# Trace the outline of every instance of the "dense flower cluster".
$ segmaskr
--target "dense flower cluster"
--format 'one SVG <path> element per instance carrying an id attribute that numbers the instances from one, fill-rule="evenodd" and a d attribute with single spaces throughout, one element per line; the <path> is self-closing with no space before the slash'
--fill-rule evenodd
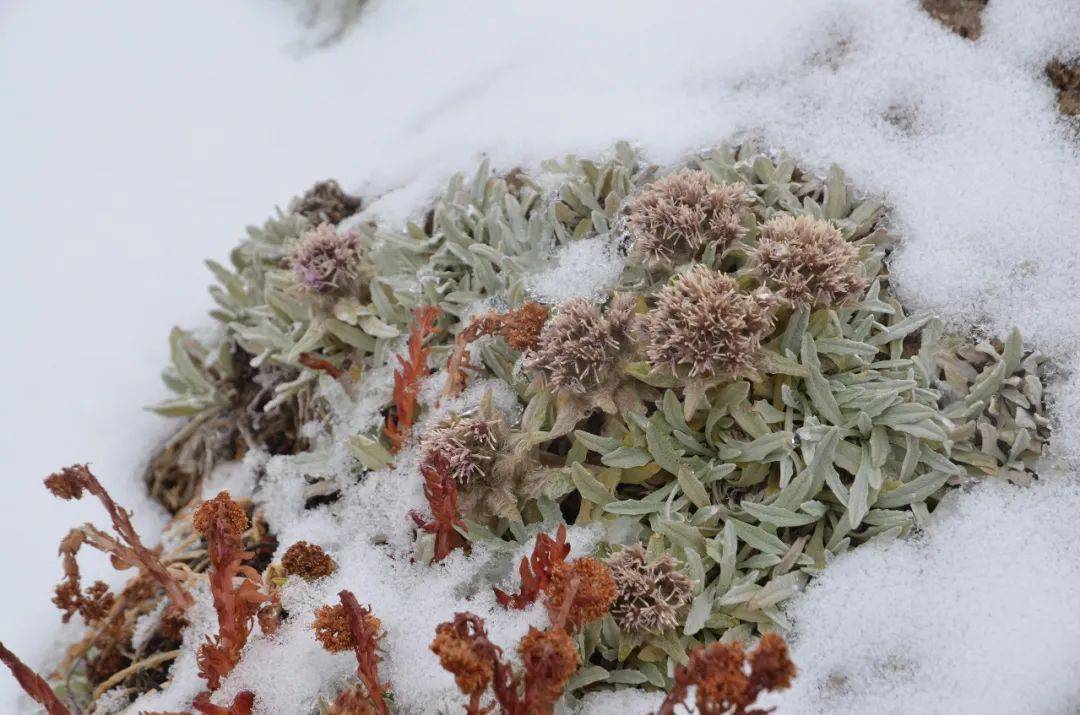
<path id="1" fill-rule="evenodd" d="M 777 294 L 797 305 L 818 306 L 829 306 L 861 293 L 868 284 L 857 272 L 858 250 L 845 240 L 838 229 L 825 221 L 807 216 L 794 216 L 783 214 L 772 218 L 761 226 L 761 235 L 756 255 L 761 275 Z"/>
<path id="2" fill-rule="evenodd" d="M 692 582 L 678 567 L 676 560 L 666 553 L 653 560 L 647 560 L 644 549 L 639 545 L 633 545 L 613 554 L 606 562 L 616 584 L 618 595 L 611 609 L 612 615 L 621 628 L 629 632 L 661 632 L 675 628 L 678 623 L 677 615 L 680 609 L 688 604 L 692 593 Z"/>
<path id="3" fill-rule="evenodd" d="M 681 170 L 673 173 L 644 188 L 627 206 L 627 223 L 634 242 L 634 257 L 649 266 L 670 265 L 678 260 L 693 259 L 709 241 L 716 241 L 723 250 L 743 233 L 742 221 L 750 207 L 749 195 L 744 184 L 720 185 L 704 170 Z"/>
<path id="4" fill-rule="evenodd" d="M 584 299 L 574 299 L 562 305 L 559 313 L 545 325 L 539 339 L 539 347 L 526 356 L 526 366 L 544 376 L 545 380 L 557 391 L 572 394 L 588 393 L 604 385 L 613 375 L 621 358 L 631 346 L 635 299 L 629 294 L 615 295 L 605 313 L 601 313 L 597 306 Z"/>
<path id="5" fill-rule="evenodd" d="M 316 580 L 331 575 L 336 569 L 334 562 L 320 546 L 303 541 L 298 541 L 288 548 L 282 559 L 282 565 L 287 575 L 295 575 L 310 581 Z"/>
<path id="6" fill-rule="evenodd" d="M 644 331 L 648 338 L 647 355 L 655 367 L 675 373 L 681 368 L 688 368 L 690 376 L 744 375 L 754 372 L 757 351 L 773 324 L 770 296 L 742 292 L 736 281 L 728 275 L 696 264 L 687 272 L 677 277 L 658 293 L 656 307 L 643 318 Z"/>
<path id="7" fill-rule="evenodd" d="M 360 266 L 360 237 L 354 233 L 340 233 L 330 223 L 323 223 L 316 228 L 303 234 L 289 252 L 289 260 L 298 283 L 306 289 L 318 294 L 324 294 L 348 289 L 359 276 Z"/>
<path id="8" fill-rule="evenodd" d="M 495 455 L 495 450 L 498 445 L 498 422 L 477 417 L 454 417 L 426 432 L 420 439 L 425 461 L 441 463 L 459 486 L 466 486 L 473 480 L 481 478 L 490 471 Z"/>
<path id="9" fill-rule="evenodd" d="M 608 612 L 617 595 L 616 585 L 611 572 L 604 564 L 590 557 L 582 557 L 569 562 L 557 562 L 552 566 L 550 579 L 545 588 L 547 608 L 553 624 L 572 630 L 599 618 Z"/>

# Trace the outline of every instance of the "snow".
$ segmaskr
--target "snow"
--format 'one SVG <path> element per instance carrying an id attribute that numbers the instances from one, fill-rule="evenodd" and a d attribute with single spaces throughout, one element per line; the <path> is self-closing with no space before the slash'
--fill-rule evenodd
<path id="1" fill-rule="evenodd" d="M 618 254 L 617 241 L 606 237 L 598 237 L 573 242 L 559 249 L 554 257 L 555 265 L 534 274 L 525 283 L 531 297 L 543 303 L 558 304 L 576 298 L 583 298 L 595 301 L 606 297 L 616 283 L 623 268 L 624 258 Z"/>
<path id="2" fill-rule="evenodd" d="M 906 298 L 961 325 L 980 320 L 997 332 L 1015 325 L 1067 372 L 1080 368 L 1080 295 L 1074 290 L 1080 217 L 1080 162 L 1040 69 L 1052 54 L 1080 54 L 1080 16 L 1072 0 L 993 0 L 984 16 L 984 35 L 976 44 L 960 40 L 923 15 L 913 0 L 811 0 L 764 3 L 659 4 L 639 2 L 372 0 L 339 44 L 317 49 L 327 25 L 306 29 L 296 22 L 297 3 L 138 0 L 119 3 L 108 11 L 77 2 L 0 5 L 0 80 L 6 103 L 0 123 L 0 205 L 5 227 L 2 285 L 7 344 L 0 365 L 8 379 L 2 449 L 8 461 L 0 557 L 9 579 L 0 637 L 31 663 L 42 663 L 54 639 L 49 591 L 60 573 L 54 546 L 70 525 L 102 515 L 98 505 L 55 503 L 38 484 L 44 474 L 74 461 L 89 461 L 150 539 L 163 519 L 140 493 L 139 470 L 171 425 L 140 410 L 165 395 L 158 383 L 169 325 L 199 326 L 208 305 L 203 257 L 223 258 L 242 229 L 318 179 L 335 175 L 348 189 L 379 198 L 369 212 L 389 221 L 417 214 L 452 171 L 471 170 L 482 153 L 504 169 L 566 154 L 599 155 L 626 138 L 660 164 L 738 134 L 755 135 L 820 169 L 836 162 L 860 188 L 886 196 L 906 243 L 892 267 Z M 784 712 L 815 712 L 814 688 L 834 669 L 849 668 L 860 686 L 827 701 L 838 711 L 890 711 L 890 702 L 918 703 L 927 712 L 967 709 L 965 695 L 992 711 L 1064 712 L 1074 705 L 1076 596 L 1075 489 L 1053 484 L 1026 491 L 998 487 L 970 493 L 917 544 L 866 547 L 835 563 L 796 606 L 796 654 L 805 675 L 784 703 Z M 433 613 L 411 622 L 390 597 L 413 578 L 405 566 L 387 573 L 370 596 L 393 639 L 428 639 Z M 607 274 L 587 254 L 563 256 L 551 279 L 567 279 L 552 296 L 588 295 Z M 1056 449 L 1080 457 L 1080 383 L 1060 383 Z M 302 657 L 256 643 L 250 668 L 324 662 L 298 626 L 282 634 Z M 333 534 L 335 522 L 322 511 L 300 522 L 294 494 L 275 515 L 297 536 Z M 391 674 L 439 688 L 438 672 L 392 653 Z M 329 546 L 348 568 L 363 568 L 370 555 L 344 541 Z M 273 694 L 292 704 L 311 693 L 282 679 Z M 878 656 L 903 645 L 905 658 L 882 668 Z M 12 712 L 13 681 L 4 678 L 2 703 Z M 394 494 L 393 509 L 417 497 L 415 492 Z M 327 668 L 349 670 L 348 662 L 328 655 Z M 242 666 L 236 682 L 255 677 Z M 363 503 L 363 484 L 349 503 Z"/>
<path id="3" fill-rule="evenodd" d="M 953 493 L 947 512 L 937 515 L 922 539 L 869 544 L 838 558 L 789 611 L 797 623 L 793 657 L 801 671 L 792 690 L 779 699 L 781 713 L 909 713 L 913 712 L 1068 713 L 1080 711 L 1080 618 L 1075 604 L 1080 601 L 1080 523 L 1074 518 L 1080 505 L 1080 486 L 1073 484 L 1038 484 L 1026 490 L 991 482 L 967 493 Z"/>

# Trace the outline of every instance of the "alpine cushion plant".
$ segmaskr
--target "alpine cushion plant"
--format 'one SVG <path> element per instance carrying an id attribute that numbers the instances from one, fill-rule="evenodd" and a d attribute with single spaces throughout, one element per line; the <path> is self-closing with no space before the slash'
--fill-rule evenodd
<path id="1" fill-rule="evenodd" d="M 671 691 L 662 712 L 695 698 L 700 712 L 755 712 L 757 695 L 787 686 L 795 670 L 777 633 L 790 628 L 783 605 L 836 556 L 867 542 L 901 538 L 923 525 L 949 491 L 980 478 L 1032 482 L 1049 435 L 1041 357 L 1025 348 L 1018 332 L 1000 340 L 949 334 L 931 314 L 907 312 L 885 266 L 895 243 L 879 201 L 858 195 L 835 169 L 820 177 L 750 145 L 720 148 L 666 168 L 649 166 L 622 143 L 605 163 L 570 158 L 546 164 L 542 182 L 521 171 L 454 178 L 421 218 L 398 231 L 357 216 L 335 227 L 360 204 L 326 184 L 249 234 L 224 267 L 214 264 L 217 332 L 205 346 L 186 333 L 176 337 L 168 383 L 179 393 L 166 409 L 191 419 L 175 441 L 201 478 L 215 465 L 247 454 L 255 488 L 253 515 L 222 494 L 198 508 L 206 554 L 182 509 L 161 570 L 185 575 L 184 590 L 207 580 L 218 625 L 196 660 L 209 687 L 194 707 L 281 709 L 250 676 L 294 637 L 296 604 L 329 603 L 346 582 L 410 584 L 399 593 L 403 608 L 441 609 L 431 655 L 401 630 L 400 614 L 379 608 L 386 627 L 350 595 L 315 610 L 315 635 L 329 651 L 355 651 L 356 679 L 307 683 L 301 711 L 324 693 L 329 713 L 420 712 L 444 695 L 471 712 L 547 712 L 592 690 L 630 686 Z M 82 528 L 65 543 L 65 584 L 57 603 L 101 629 L 116 619 L 124 626 L 101 637 L 95 675 L 65 668 L 72 681 L 147 690 L 170 677 L 164 666 L 145 679 L 125 674 L 134 628 L 163 598 L 166 580 L 125 550 L 123 563 L 139 565 L 145 585 L 115 594 L 80 581 L 73 555 L 83 542 L 134 549 L 119 526 L 111 543 Z M 604 283 L 548 292 L 536 276 L 557 269 L 585 240 L 604 247 L 614 268 Z M 457 693 L 438 692 L 439 682 L 381 683 L 383 656 L 395 675 L 424 656 L 453 674 Z M 186 647 L 163 621 L 150 639 L 148 658 L 169 658 L 176 679 L 194 675 L 175 653 Z M 520 621 L 514 660 L 488 639 L 488 624 L 464 610 L 484 608 L 494 634 Z M 57 478 L 52 483 L 59 496 L 78 495 L 81 481 Z M 289 537 L 280 563 L 266 563 L 277 545 L 272 532 Z M 443 603 L 429 597 L 459 577 Z M 236 680 L 256 697 L 236 699 Z M 264 458 L 268 437 L 284 446 Z M 736 643 L 761 641 L 749 655 Z"/>

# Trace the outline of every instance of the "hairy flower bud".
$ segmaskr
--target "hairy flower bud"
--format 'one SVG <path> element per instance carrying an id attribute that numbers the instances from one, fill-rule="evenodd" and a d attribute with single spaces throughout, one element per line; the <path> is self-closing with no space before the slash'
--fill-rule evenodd
<path id="1" fill-rule="evenodd" d="M 647 355 L 653 366 L 675 372 L 681 366 L 689 366 L 690 377 L 710 377 L 721 373 L 744 374 L 753 372 L 756 353 L 763 339 L 772 328 L 771 299 L 767 296 L 742 292 L 733 278 L 701 265 L 696 265 L 663 288 L 658 295 L 656 307 L 644 317 L 644 330 L 648 338 Z"/>
<path id="2" fill-rule="evenodd" d="M 866 288 L 866 282 L 857 272 L 857 248 L 845 240 L 838 229 L 825 221 L 807 216 L 794 217 L 783 213 L 770 219 L 762 225 L 760 241 L 755 255 L 761 277 L 777 294 L 797 305 L 810 306 L 829 306 L 859 293 Z"/>
<path id="3" fill-rule="evenodd" d="M 744 184 L 718 185 L 707 172 L 698 170 L 683 170 L 658 180 L 645 188 L 629 202 L 627 223 L 634 242 L 633 257 L 649 266 L 670 265 L 678 260 L 693 259 L 708 242 L 717 241 L 721 250 L 739 237 L 743 231 L 742 220 L 749 210 L 749 195 Z"/>
<path id="4" fill-rule="evenodd" d="M 604 384 L 616 369 L 619 359 L 630 346 L 633 321 L 634 296 L 626 294 L 617 294 L 603 315 L 596 306 L 584 299 L 573 299 L 562 306 L 558 315 L 548 321 L 540 334 L 539 347 L 526 356 L 525 365 L 530 369 L 538 371 L 556 391 L 574 394 L 586 393 Z"/>
<path id="5" fill-rule="evenodd" d="M 488 473 L 492 464 L 498 442 L 498 421 L 467 417 L 455 417 L 431 429 L 420 438 L 425 463 L 439 463 L 459 486 L 464 486 Z"/>
<path id="6" fill-rule="evenodd" d="M 347 289 L 360 273 L 360 237 L 352 232 L 341 234 L 330 223 L 325 223 L 303 234 L 289 252 L 290 265 L 298 283 L 311 292 L 324 294 Z"/>

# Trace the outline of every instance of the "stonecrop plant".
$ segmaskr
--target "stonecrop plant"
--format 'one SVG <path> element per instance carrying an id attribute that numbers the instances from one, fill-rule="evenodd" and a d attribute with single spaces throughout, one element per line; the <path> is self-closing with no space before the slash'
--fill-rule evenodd
<path id="1" fill-rule="evenodd" d="M 498 176 L 485 163 L 470 182 L 457 175 L 419 220 L 395 231 L 355 215 L 362 204 L 331 182 L 318 185 L 239 244 L 228 267 L 212 263 L 218 335 L 208 344 L 175 330 L 166 382 L 177 394 L 158 410 L 188 419 L 147 470 L 151 493 L 188 525 L 200 484 L 216 466 L 255 450 L 302 461 L 304 509 L 323 510 L 343 527 L 391 505 L 349 501 L 350 485 L 407 480 L 412 497 L 399 522 L 412 525 L 407 553 L 372 538 L 397 568 L 407 562 L 435 582 L 449 558 L 459 568 L 477 552 L 529 554 L 500 572 L 476 570 L 499 609 L 528 612 L 532 625 L 509 660 L 465 601 L 447 603 L 428 655 L 452 675 L 464 712 L 543 713 L 594 690 L 633 687 L 667 692 L 660 713 L 694 699 L 700 712 L 767 712 L 753 705 L 760 693 L 787 688 L 796 672 L 781 635 L 791 627 L 783 605 L 838 556 L 867 542 L 902 538 L 922 528 L 949 491 L 982 478 L 1032 482 L 1049 432 L 1040 356 L 1026 349 L 1016 330 L 1003 339 L 945 332 L 942 323 L 901 303 L 886 266 L 896 243 L 881 203 L 856 193 L 836 167 L 821 177 L 753 146 L 723 147 L 665 168 L 647 165 L 624 143 L 608 161 L 548 162 L 543 182 L 517 170 Z M 122 510 L 109 509 L 127 546 L 111 551 L 139 571 L 143 592 L 122 602 L 95 585 L 84 591 L 73 565 L 56 600 L 64 614 L 128 624 L 108 637 L 131 645 L 129 608 L 152 609 L 164 599 L 187 608 L 194 583 L 208 581 L 219 628 L 199 646 L 198 664 L 207 689 L 191 707 L 260 711 L 259 693 L 239 692 L 231 705 L 210 702 L 247 654 L 245 645 L 302 616 L 282 604 L 281 591 L 301 581 L 310 589 L 350 576 L 357 587 L 316 611 L 315 635 L 329 652 L 355 650 L 356 678 L 323 704 L 323 712 L 411 712 L 379 667 L 394 664 L 395 633 L 360 604 L 367 577 L 313 543 L 294 541 L 282 555 L 261 514 L 274 505 L 255 501 L 252 517 L 226 494 L 204 503 L 170 555 L 153 555 L 128 532 Z M 178 648 L 178 632 L 163 625 L 132 671 L 130 657 L 106 674 L 69 661 L 57 669 L 63 696 L 81 708 L 101 697 L 102 684 L 144 693 L 168 681 L 150 649 Z M 534 278 L 583 240 L 599 242 L 617 264 L 613 281 L 569 292 L 537 290 Z M 567 530 L 595 535 L 586 553 L 574 552 Z M 78 496 L 77 483 L 54 478 L 50 488 L 61 496 Z M 84 526 L 78 539 L 99 547 L 99 532 Z M 368 419 L 352 417 L 374 403 Z M 41 683 L 21 675 L 40 696 Z"/>

